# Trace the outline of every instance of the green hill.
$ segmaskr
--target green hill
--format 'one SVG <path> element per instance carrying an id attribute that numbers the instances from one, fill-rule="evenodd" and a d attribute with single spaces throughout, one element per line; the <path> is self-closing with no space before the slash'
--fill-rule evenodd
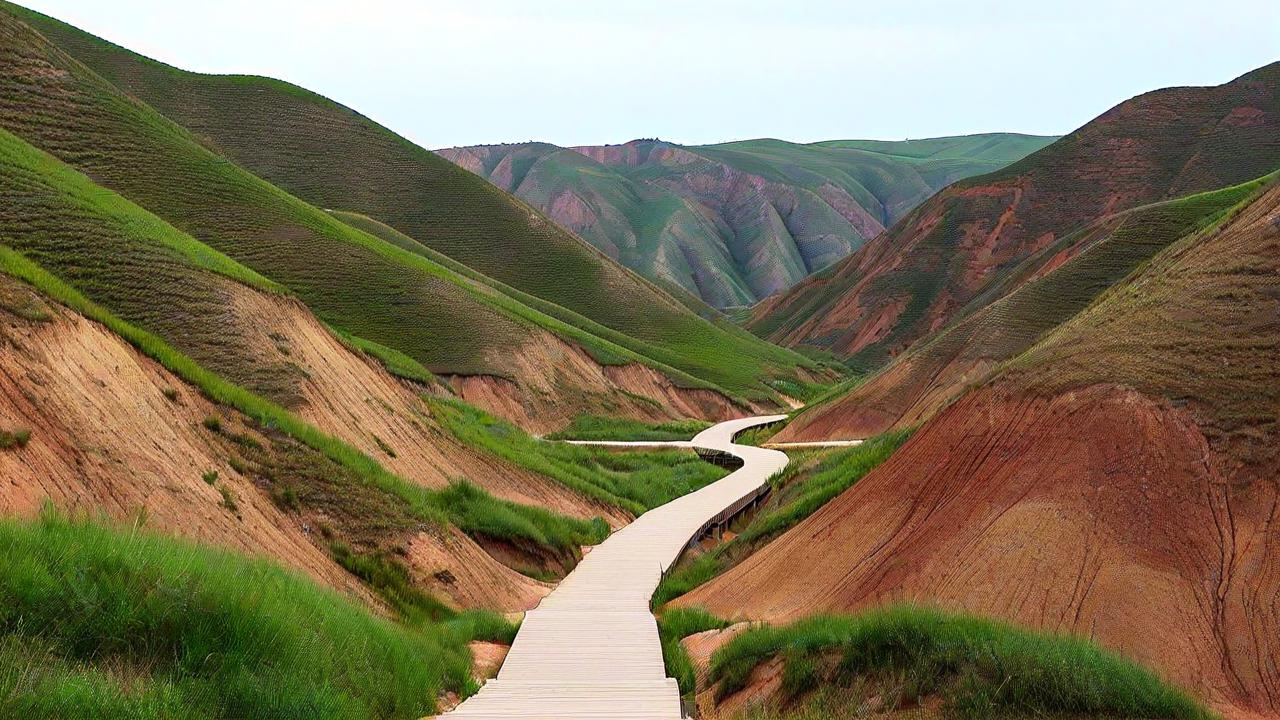
<path id="1" fill-rule="evenodd" d="M 706 320 L 669 294 L 627 270 L 516 199 L 347 108 L 288 83 L 259 77 L 199 75 L 154 62 L 32 11 L 5 4 L 7 26 L 20 17 L 53 42 L 53 46 L 7 27 L 9 61 L 59 68 L 59 90 L 47 82 L 15 82 L 30 71 L 11 66 L 4 122 L 10 129 L 205 242 L 293 290 L 325 320 L 347 332 L 402 352 L 436 372 L 508 374 L 501 361 L 520 332 L 493 310 L 461 311 L 463 293 L 434 273 L 438 265 L 374 242 L 317 208 L 351 211 L 369 216 L 484 275 L 536 299 L 535 309 L 556 321 L 532 320 L 584 346 L 604 363 L 630 359 L 608 345 L 619 345 L 658 369 L 676 368 L 678 383 L 716 387 L 733 396 L 773 397 L 762 377 L 792 377 L 809 360 L 765 343 L 705 310 Z"/>
<path id="2" fill-rule="evenodd" d="M 440 154 L 525 200 L 625 265 L 653 279 L 676 285 L 719 307 L 749 305 L 846 256 L 920 202 L 954 180 L 997 169 L 1056 139 L 1006 133 L 902 142 L 842 141 L 802 144 L 766 139 L 701 146 L 682 146 L 655 140 L 639 140 L 617 146 L 566 148 L 540 143 L 449 148 Z"/>

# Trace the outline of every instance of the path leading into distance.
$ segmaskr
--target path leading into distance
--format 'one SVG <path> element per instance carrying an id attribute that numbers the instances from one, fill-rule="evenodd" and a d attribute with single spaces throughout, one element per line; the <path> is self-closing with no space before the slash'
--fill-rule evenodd
<path id="1" fill-rule="evenodd" d="M 674 564 L 685 547 L 706 528 L 732 515 L 757 497 L 773 474 L 787 466 L 787 456 L 780 451 L 734 444 L 732 438 L 744 429 L 784 419 L 784 414 L 740 419 L 716 424 L 686 442 L 660 444 L 716 450 L 739 456 L 745 465 L 719 481 L 649 511 L 596 546 L 538 607 L 528 612 L 497 677 L 488 681 L 476 694 L 442 717 L 451 720 L 521 718 L 560 719 L 618 719 L 676 720 L 682 716 L 677 681 L 666 676 L 655 618 L 648 605 L 664 571 Z"/>

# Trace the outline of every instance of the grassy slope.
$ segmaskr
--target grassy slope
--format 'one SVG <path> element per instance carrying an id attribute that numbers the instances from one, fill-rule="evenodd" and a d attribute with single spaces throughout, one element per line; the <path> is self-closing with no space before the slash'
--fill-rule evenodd
<path id="1" fill-rule="evenodd" d="M 784 658 L 782 694 L 792 699 L 802 698 L 820 686 L 828 694 L 837 686 L 854 688 L 854 678 L 862 681 L 861 689 L 841 698 L 843 705 L 858 705 L 877 694 L 887 709 L 911 705 L 928 696 L 940 696 L 947 711 L 962 717 L 986 718 L 995 716 L 1038 717 L 1057 715 L 1091 717 L 1206 719 L 1213 717 L 1204 707 L 1143 668 L 1081 639 L 1032 632 L 983 619 L 908 606 L 896 606 L 852 616 L 816 616 L 785 627 L 757 627 L 737 636 L 713 655 L 709 676 L 722 697 L 744 686 L 753 668 L 774 657 Z"/>
<path id="2" fill-rule="evenodd" d="M 538 440 L 514 426 L 458 401 L 435 398 L 426 398 L 435 419 L 463 443 L 499 458 L 552 478 L 583 495 L 620 508 L 637 515 L 724 477 L 726 470 L 700 460 L 692 453 L 677 451 L 614 452 L 604 449 Z"/>
<path id="3" fill-rule="evenodd" d="M 697 420 L 681 420 L 652 424 L 621 418 L 593 415 L 579 415 L 570 425 L 545 437 L 550 440 L 618 440 L 651 441 L 688 440 L 695 435 L 710 426 L 708 422 Z"/>
<path id="4" fill-rule="evenodd" d="M 763 397 L 772 394 L 759 380 L 771 374 L 787 375 L 810 362 L 795 353 L 767 344 L 720 319 L 706 321 L 654 285 L 625 270 L 504 192 L 345 108 L 288 83 L 254 77 L 197 75 L 156 63 L 40 15 L 12 6 L 5 6 L 114 83 L 150 103 L 234 161 L 317 206 L 360 212 L 391 226 L 474 269 L 548 303 L 539 309 L 571 325 L 583 316 L 616 333 L 605 338 L 662 364 L 673 366 L 735 394 Z M 139 203 L 222 250 L 294 289 L 326 319 L 348 331 L 418 358 L 432 352 L 453 352 L 454 339 L 434 328 L 458 324 L 458 313 L 421 311 L 432 322 L 396 323 L 390 309 L 410 299 L 425 302 L 399 265 L 370 260 L 367 268 L 358 267 L 365 254 L 333 243 L 352 239 L 334 221 L 293 206 L 268 236 L 260 232 L 251 249 L 230 247 L 255 228 L 236 227 L 233 217 L 187 217 L 192 207 L 174 207 L 167 197 Z M 171 177 L 170 187 L 197 184 L 217 169 L 209 166 L 192 177 Z M 474 348 L 482 334 L 457 329 L 456 348 Z M 320 278 L 316 264 L 330 258 L 343 258 Z M 382 282 L 349 287 L 360 278 L 379 278 Z M 209 226 L 222 229 L 218 237 L 201 237 Z M 306 233 L 305 247 L 289 235 Z M 410 337 L 429 330 L 438 337 Z M 202 186 L 200 195 L 220 197 Z"/>
<path id="5" fill-rule="evenodd" d="M 858 446 L 830 452 L 811 468 L 797 455 L 788 467 L 770 480 L 774 488 L 767 504 L 732 540 L 717 546 L 707 553 L 682 561 L 662 579 L 651 601 L 652 606 L 657 608 L 705 583 L 739 563 L 753 552 L 815 512 L 887 459 L 911 435 L 908 430 L 877 436 Z"/>
<path id="6" fill-rule="evenodd" d="M 1280 186 L 1273 182 L 1264 192 L 1239 203 L 1204 232 L 1183 237 L 1105 293 L 1083 311 L 1050 332 L 1034 346 L 1005 364 L 996 378 L 1040 394 L 1057 394 L 1100 383 L 1117 384 L 1187 409 L 1213 450 L 1238 464 L 1232 470 L 1236 489 L 1252 481 L 1268 484 L 1278 461 L 1275 438 L 1280 428 L 1280 334 L 1276 333 L 1277 303 L 1276 281 L 1280 255 Z"/>
<path id="7" fill-rule="evenodd" d="M 347 599 L 270 564 L 129 529 L 65 520 L 49 514 L 35 522 L 0 520 L 0 715 L 32 719 L 86 717 L 109 719 L 260 717 L 285 718 L 414 718 L 433 713 L 438 692 L 474 690 L 466 642 L 473 638 L 508 640 L 512 632 L 498 618 L 470 614 L 444 623 L 421 623 L 411 628 L 376 616 Z"/>
<path id="8" fill-rule="evenodd" d="M 462 482 L 442 490 L 430 490 L 408 482 L 384 469 L 379 463 L 353 447 L 314 428 L 289 411 L 207 370 L 160 338 L 125 321 L 16 251 L 0 244 L 0 271 L 30 284 L 55 301 L 103 325 L 216 402 L 235 409 L 260 426 L 287 434 L 328 458 L 358 485 L 373 488 L 396 501 L 396 509 L 419 523 L 438 525 L 451 521 L 465 532 L 524 542 L 562 552 L 602 540 L 607 531 L 600 519 L 590 522 L 561 516 L 539 508 L 524 506 L 498 499 L 478 488 Z"/>
<path id="9" fill-rule="evenodd" d="M 963 373 L 972 362 L 1002 362 L 1020 354 L 1051 330 L 1086 308 L 1094 299 L 1177 240 L 1213 226 L 1236 207 L 1254 197 L 1278 177 L 1274 174 L 1235 186 L 1148 205 L 1108 217 L 1046 248 L 1009 273 L 1008 278 L 987 295 L 973 301 L 980 308 L 967 318 L 921 343 L 889 366 L 910 368 L 902 375 L 888 369 L 839 396 L 805 408 L 796 417 L 797 425 L 839 423 L 839 415 L 856 412 L 860 405 L 873 403 L 886 427 L 919 423 L 964 389 Z M 1068 249 L 1079 253 L 1049 273 L 1040 275 L 1048 261 Z M 988 297 L 1000 298 L 987 305 Z"/>

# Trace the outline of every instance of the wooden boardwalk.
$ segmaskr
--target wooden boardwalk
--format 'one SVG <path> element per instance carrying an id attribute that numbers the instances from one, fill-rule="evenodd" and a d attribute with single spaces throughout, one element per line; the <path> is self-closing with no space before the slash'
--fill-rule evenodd
<path id="1" fill-rule="evenodd" d="M 442 717 L 452 720 L 521 718 L 556 719 L 631 719 L 676 720 L 682 716 L 677 681 L 666 676 L 655 619 L 649 610 L 649 601 L 663 573 L 676 561 L 684 548 L 707 528 L 735 514 L 762 493 L 770 476 L 787 465 L 787 456 L 779 451 L 733 444 L 732 437 L 746 428 L 783 419 L 781 415 L 739 419 L 714 425 L 687 442 L 670 444 L 724 451 L 743 459 L 744 466 L 713 484 L 647 512 L 594 548 L 538 607 L 528 612 L 499 674 L 473 696 Z"/>

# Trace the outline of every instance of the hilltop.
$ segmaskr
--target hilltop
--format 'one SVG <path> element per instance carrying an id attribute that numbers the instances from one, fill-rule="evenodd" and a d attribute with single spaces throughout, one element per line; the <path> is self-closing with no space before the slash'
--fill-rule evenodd
<path id="1" fill-rule="evenodd" d="M 1280 63 L 1271 64 L 1217 87 L 1160 89 L 1123 102 L 1071 134 L 1001 170 L 957 182 L 929 200 L 845 260 L 757 306 L 747 324 L 754 333 L 787 345 L 824 347 L 862 371 L 878 368 L 925 336 L 965 318 L 1013 289 L 1008 280 L 1022 262 L 1103 217 L 1138 206 L 1248 181 L 1263 176 L 1280 165 L 1280 95 L 1277 91 Z M 1057 251 L 1069 256 L 1073 248 L 1058 246 Z"/>

